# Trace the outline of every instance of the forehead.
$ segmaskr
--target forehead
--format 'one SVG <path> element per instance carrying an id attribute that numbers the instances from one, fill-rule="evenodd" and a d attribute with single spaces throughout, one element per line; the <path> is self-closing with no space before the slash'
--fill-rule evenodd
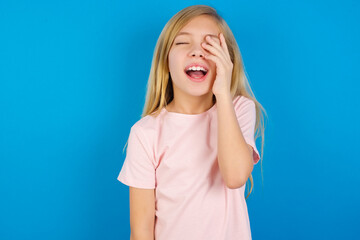
<path id="1" fill-rule="evenodd" d="M 183 27 L 176 36 L 188 36 L 197 35 L 204 36 L 209 35 L 218 38 L 219 28 L 217 24 L 213 18 L 209 16 L 203 15 L 205 16 L 198 16 L 194 18 Z"/>

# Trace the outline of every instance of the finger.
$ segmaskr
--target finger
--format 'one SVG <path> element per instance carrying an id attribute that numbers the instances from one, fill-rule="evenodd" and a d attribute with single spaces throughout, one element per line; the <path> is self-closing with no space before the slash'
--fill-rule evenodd
<path id="1" fill-rule="evenodd" d="M 208 51 L 214 55 L 222 59 L 222 62 L 226 63 L 225 62 L 227 61 L 224 55 L 223 50 L 220 50 L 213 46 L 206 43 L 203 43 L 202 46 Z"/>
<path id="2" fill-rule="evenodd" d="M 220 33 L 220 39 L 221 45 L 226 53 L 226 55 L 227 55 L 229 59 L 231 59 L 230 56 L 226 42 L 225 38 L 223 34 L 224 33 Z"/>
<path id="3" fill-rule="evenodd" d="M 221 42 L 221 46 L 222 48 L 225 53 L 227 61 L 230 65 L 230 62 L 232 65 L 232 62 L 228 49 L 225 38 L 222 32 L 221 34 L 220 32 L 219 37 L 219 38 Z"/>
<path id="4" fill-rule="evenodd" d="M 227 58 L 223 48 L 219 45 L 221 44 L 216 41 L 210 36 L 206 36 L 206 38 L 205 38 L 212 47 L 218 50 L 217 53 L 222 55 L 225 59 Z M 211 47 L 208 49 L 212 49 Z M 220 38 L 219 41 L 221 42 Z"/>
<path id="5" fill-rule="evenodd" d="M 207 59 L 212 61 L 216 63 L 217 70 L 218 68 L 219 70 L 219 65 L 222 64 L 218 61 L 220 61 L 218 57 L 215 56 L 210 54 L 206 54 L 205 57 Z"/>
<path id="6" fill-rule="evenodd" d="M 226 68 L 226 61 L 225 61 L 221 58 L 215 55 L 209 54 L 205 54 L 205 59 L 210 60 L 214 62 L 215 62 L 217 70 L 217 72 L 223 72 Z"/>

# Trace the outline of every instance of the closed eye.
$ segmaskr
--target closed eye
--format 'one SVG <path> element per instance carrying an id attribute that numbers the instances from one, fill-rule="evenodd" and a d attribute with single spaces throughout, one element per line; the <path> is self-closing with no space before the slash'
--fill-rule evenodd
<path id="1" fill-rule="evenodd" d="M 186 44 L 188 43 L 182 42 L 178 42 L 180 43 L 176 43 L 175 45 Z"/>

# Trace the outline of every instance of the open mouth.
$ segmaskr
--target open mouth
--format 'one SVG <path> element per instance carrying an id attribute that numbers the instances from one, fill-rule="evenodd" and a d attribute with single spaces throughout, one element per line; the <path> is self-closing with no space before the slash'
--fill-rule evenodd
<path id="1" fill-rule="evenodd" d="M 186 74 L 192 78 L 196 79 L 200 79 L 207 75 L 208 71 L 204 70 L 206 71 L 202 70 L 188 70 L 184 72 L 186 73 Z"/>

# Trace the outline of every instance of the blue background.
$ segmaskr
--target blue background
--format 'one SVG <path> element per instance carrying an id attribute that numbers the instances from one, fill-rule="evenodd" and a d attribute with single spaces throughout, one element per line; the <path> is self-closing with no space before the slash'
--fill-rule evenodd
<path id="1" fill-rule="evenodd" d="M 263 164 L 263 183 L 260 163 L 253 169 L 254 189 L 247 201 L 253 239 L 355 239 L 359 237 L 360 165 L 356 150 L 359 142 L 359 88 L 360 38 L 359 17 L 360 7 L 358 1 L 184 1 L 180 3 L 165 1 L 112 1 L 108 0 L 78 1 L 2 1 L 0 8 L 0 239 L 130 239 L 128 187 L 116 180 L 125 158 L 123 150 L 131 127 L 141 116 L 154 47 L 162 28 L 173 15 L 185 7 L 196 4 L 207 4 L 216 8 L 230 26 L 238 42 L 251 85 L 256 97 L 268 113 Z M 260 151 L 261 143 L 258 138 L 257 145 Z"/>

